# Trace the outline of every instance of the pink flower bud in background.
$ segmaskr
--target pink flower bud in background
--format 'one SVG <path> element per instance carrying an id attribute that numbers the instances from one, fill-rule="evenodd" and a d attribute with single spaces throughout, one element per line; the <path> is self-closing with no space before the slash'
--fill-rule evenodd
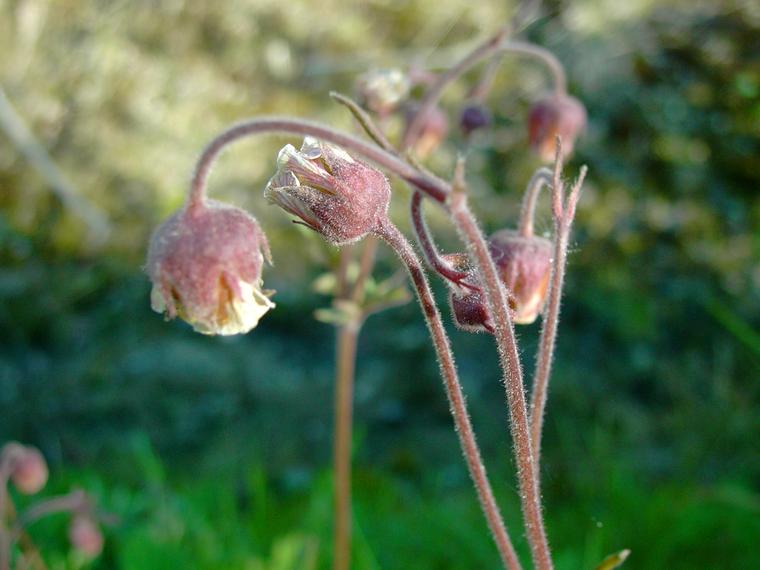
<path id="1" fill-rule="evenodd" d="M 399 69 L 391 69 L 387 70 L 373 70 L 359 76 L 356 83 L 356 89 L 359 101 L 366 108 L 380 115 L 387 115 L 397 108 L 399 104 L 407 98 L 411 87 L 411 83 L 407 75 Z"/>
<path id="2" fill-rule="evenodd" d="M 587 114 L 584 106 L 576 98 L 563 94 L 552 94 L 534 103 L 529 112 L 528 123 L 529 141 L 531 146 L 544 162 L 551 162 L 555 159 L 556 147 L 556 137 L 560 136 L 562 140 L 562 151 L 563 157 L 569 156 L 573 151 L 575 140 L 586 126 Z"/>
<path id="3" fill-rule="evenodd" d="M 265 187 L 265 195 L 271 202 L 299 218 L 300 222 L 321 234 L 332 243 L 339 246 L 357 241 L 376 228 L 386 219 L 391 193 L 389 182 L 383 173 L 355 159 L 342 149 L 307 136 L 299 152 L 291 145 L 286 145 L 280 152 L 278 158 L 278 170 Z"/>
<path id="4" fill-rule="evenodd" d="M 29 446 L 25 446 L 15 442 L 4 445 L 0 459 L 0 463 L 10 478 L 13 484 L 20 493 L 30 495 L 38 493 L 47 483 L 49 473 L 47 464 L 41 452 L 36 448 Z"/>
<path id="5" fill-rule="evenodd" d="M 435 106 L 428 111 L 423 117 L 420 129 L 411 145 L 414 152 L 418 157 L 423 159 L 430 155 L 441 143 L 445 138 L 448 133 L 448 119 L 446 115 L 439 107 Z M 406 113 L 407 129 L 411 121 L 418 111 L 418 107 L 414 105 L 410 105 Z"/>
<path id="6" fill-rule="evenodd" d="M 102 532 L 92 516 L 86 513 L 75 513 L 70 522 L 68 533 L 70 543 L 74 549 L 88 558 L 93 558 L 99 555 L 103 551 L 104 540 Z"/>
<path id="7" fill-rule="evenodd" d="M 180 317 L 202 334 L 219 335 L 244 334 L 254 328 L 264 314 L 275 306 L 269 298 L 270 293 L 261 290 L 261 273 L 265 256 L 269 261 L 269 250 L 265 235 L 254 218 L 240 208 L 209 200 L 183 209 L 169 218 L 154 232 L 148 252 L 147 271 L 153 284 L 151 303 L 155 311 L 165 313 L 168 318 Z"/>
<path id="8" fill-rule="evenodd" d="M 465 136 L 470 136 L 474 131 L 485 128 L 491 125 L 492 121 L 492 117 L 488 108 L 483 105 L 476 103 L 470 103 L 463 108 L 460 117 L 460 128 Z"/>
<path id="9" fill-rule="evenodd" d="M 449 282 L 449 303 L 454 317 L 454 321 L 458 328 L 471 332 L 492 332 L 493 328 L 488 313 L 483 295 L 480 291 L 475 291 Z M 467 255 L 463 253 L 443 254 L 443 259 L 456 270 L 470 274 L 467 281 L 475 285 L 477 277 L 470 264 Z"/>
<path id="10" fill-rule="evenodd" d="M 512 230 L 500 230 L 489 238 L 489 248 L 500 278 L 510 295 L 509 301 L 510 307 L 513 311 L 513 319 L 516 324 L 529 324 L 535 321 L 545 303 L 552 263 L 552 243 L 544 238 L 533 236 L 523 236 Z"/>

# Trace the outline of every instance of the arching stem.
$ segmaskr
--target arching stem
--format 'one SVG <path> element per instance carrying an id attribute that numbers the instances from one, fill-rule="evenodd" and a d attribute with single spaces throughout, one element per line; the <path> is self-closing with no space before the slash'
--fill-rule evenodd
<path id="1" fill-rule="evenodd" d="M 311 136 L 331 143 L 358 154 L 397 175 L 438 202 L 442 202 L 449 190 L 448 183 L 429 175 L 424 175 L 403 160 L 375 145 L 353 136 L 315 122 L 284 117 L 258 117 L 241 122 L 226 129 L 212 140 L 205 148 L 196 164 L 188 198 L 188 207 L 192 210 L 204 201 L 208 176 L 212 167 L 222 150 L 232 143 L 252 135 L 267 133 L 288 133 L 303 136 Z"/>
<path id="2" fill-rule="evenodd" d="M 539 46 L 526 42 L 506 39 L 509 28 L 504 26 L 496 35 L 480 45 L 447 71 L 439 76 L 437 80 L 428 90 L 421 102 L 415 115 L 409 124 L 401 148 L 405 150 L 412 147 L 422 129 L 424 119 L 430 111 L 440 100 L 446 88 L 480 62 L 494 56 L 498 57 L 506 53 L 514 53 L 534 58 L 544 64 L 549 70 L 553 77 L 555 93 L 566 93 L 567 83 L 566 74 L 562 65 L 553 53 Z"/>
<path id="3" fill-rule="evenodd" d="M 564 196 L 564 187 L 561 178 L 562 160 L 560 141 L 558 139 L 552 186 L 552 206 L 554 226 L 554 253 L 547 304 L 543 320 L 536 366 L 531 397 L 531 413 L 530 422 L 532 451 L 536 467 L 540 465 L 541 438 L 552 363 L 557 334 L 570 231 L 580 193 L 587 169 L 583 167 L 566 200 Z"/>
<path id="4" fill-rule="evenodd" d="M 443 259 L 441 257 L 430 234 L 426 224 L 422 210 L 422 202 L 423 196 L 418 191 L 413 191 L 410 206 L 410 210 L 413 230 L 420 246 L 424 254 L 425 259 L 430 267 L 445 279 L 462 286 L 474 289 L 478 288 L 474 285 L 470 285 L 464 281 L 468 275 L 466 272 L 458 271 Z"/>
<path id="5" fill-rule="evenodd" d="M 387 221 L 376 230 L 376 234 L 385 241 L 394 250 L 406 267 L 418 296 L 422 311 L 429 329 L 440 367 L 461 447 L 490 530 L 498 548 L 504 567 L 510 570 L 516 570 L 522 568 L 510 539 L 491 488 L 466 408 L 464 395 L 461 388 L 448 337 L 443 326 L 442 319 L 420 261 L 406 238 L 391 222 Z"/>
<path id="6" fill-rule="evenodd" d="M 529 237 L 533 235 L 534 231 L 534 217 L 538 196 L 542 188 L 546 185 L 551 185 L 553 175 L 551 170 L 545 167 L 541 167 L 532 176 L 526 188 L 523 198 L 518 229 L 519 234 L 525 237 Z"/>

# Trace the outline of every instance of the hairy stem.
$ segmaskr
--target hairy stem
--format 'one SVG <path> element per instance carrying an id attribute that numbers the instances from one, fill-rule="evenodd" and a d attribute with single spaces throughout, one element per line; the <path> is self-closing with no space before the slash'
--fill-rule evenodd
<path id="1" fill-rule="evenodd" d="M 529 237 L 533 235 L 534 231 L 534 217 L 538 196 L 542 188 L 546 185 L 552 183 L 552 171 L 545 167 L 541 167 L 534 173 L 529 182 L 523 197 L 519 223 L 518 228 L 518 232 L 525 237 Z"/>
<path id="2" fill-rule="evenodd" d="M 357 342 L 360 324 L 352 322 L 342 326 L 338 330 L 336 353 L 335 420 L 334 453 L 334 555 L 333 570 L 348 570 L 350 566 L 351 534 L 351 474 L 353 393 Z"/>
<path id="3" fill-rule="evenodd" d="M 548 389 L 559 321 L 561 299 L 566 265 L 569 236 L 577 202 L 586 173 L 586 167 L 584 166 L 565 203 L 563 195 L 564 191 L 560 176 L 561 170 L 561 147 L 558 143 L 554 170 L 552 195 L 554 228 L 554 253 L 547 305 L 543 319 L 531 399 L 531 414 L 530 419 L 531 443 L 534 461 L 537 467 L 540 463 L 541 441 L 545 408 L 548 395 Z"/>
<path id="4" fill-rule="evenodd" d="M 425 221 L 422 210 L 422 196 L 418 191 L 413 191 L 410 204 L 410 210 L 413 230 L 421 249 L 428 264 L 434 271 L 446 279 L 463 286 L 468 286 L 463 280 L 467 277 L 467 273 L 455 269 L 443 259 L 441 257 L 431 237 Z"/>
<path id="5" fill-rule="evenodd" d="M 424 174 L 395 155 L 371 143 L 321 124 L 305 120 L 279 117 L 258 117 L 241 122 L 228 128 L 214 138 L 206 147 L 197 162 L 191 183 L 187 206 L 192 209 L 202 204 L 205 197 L 207 179 L 212 167 L 222 150 L 232 143 L 253 135 L 267 133 L 288 133 L 303 136 L 311 136 L 329 142 L 358 154 L 397 175 L 440 203 L 444 200 L 449 188 L 445 182 L 432 176 Z"/>
<path id="6" fill-rule="evenodd" d="M 8 497 L 7 496 L 8 492 L 7 488 L 8 480 L 8 475 L 0 461 L 0 570 L 9 570 L 10 566 L 10 552 L 11 544 L 10 535 L 6 522 Z"/>
<path id="7" fill-rule="evenodd" d="M 480 62 L 493 56 L 500 56 L 505 53 L 514 53 L 529 56 L 543 63 L 551 72 L 554 82 L 555 92 L 563 94 L 566 90 L 567 81 L 564 68 L 558 59 L 548 50 L 527 42 L 506 39 L 509 29 L 505 27 L 498 31 L 496 35 L 477 47 L 447 71 L 439 76 L 437 80 L 428 90 L 421 102 L 415 115 L 409 124 L 401 148 L 406 149 L 411 148 L 422 129 L 423 120 L 434 106 L 439 102 L 446 88 Z M 481 98 L 486 94 L 480 93 Z"/>
<path id="8" fill-rule="evenodd" d="M 480 273 L 486 301 L 494 326 L 500 362 L 503 372 L 510 418 L 510 425 L 514 448 L 524 523 L 535 567 L 539 570 L 551 570 L 553 566 L 542 516 L 539 480 L 532 454 L 527 409 L 521 367 L 514 330 L 507 304 L 507 294 L 499 279 L 485 239 L 467 203 L 466 196 L 463 191 L 454 191 L 450 200 L 452 217 L 469 252 L 473 263 Z"/>
<path id="9" fill-rule="evenodd" d="M 403 235 L 391 222 L 389 220 L 376 230 L 376 234 L 387 242 L 406 266 L 415 289 L 432 338 L 459 439 L 468 468 L 490 530 L 495 541 L 505 568 L 515 570 L 521 567 L 492 491 L 466 408 L 464 395 L 461 388 L 448 337 L 443 326 L 442 319 L 420 261 L 407 239 Z"/>

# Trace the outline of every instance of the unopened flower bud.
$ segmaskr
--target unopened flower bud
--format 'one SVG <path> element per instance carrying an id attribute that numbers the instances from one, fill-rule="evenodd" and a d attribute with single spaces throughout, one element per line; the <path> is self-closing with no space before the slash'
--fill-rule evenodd
<path id="1" fill-rule="evenodd" d="M 545 303 L 552 263 L 552 245 L 549 240 L 535 236 L 523 236 L 512 230 L 500 230 L 489 238 L 489 248 L 500 278 L 509 293 L 509 303 L 513 313 L 513 321 L 517 324 L 529 324 L 535 321 Z"/>
<path id="2" fill-rule="evenodd" d="M 422 116 L 420 126 L 412 145 L 414 152 L 418 157 L 423 159 L 428 156 L 438 147 L 445 138 L 448 133 L 448 119 L 446 115 L 438 106 L 434 106 Z M 407 125 L 407 130 L 412 120 L 417 114 L 419 108 L 414 105 L 408 107 L 406 115 Z"/>
<path id="3" fill-rule="evenodd" d="M 480 129 L 485 128 L 491 125 L 492 119 L 491 114 L 487 107 L 477 103 L 470 103 L 464 107 L 460 116 L 460 127 L 465 136 L 469 136 L 473 132 Z"/>
<path id="4" fill-rule="evenodd" d="M 391 193 L 389 182 L 382 172 L 355 159 L 342 149 L 310 137 L 305 137 L 300 151 L 287 144 L 280 152 L 278 158 L 278 170 L 265 187 L 265 195 L 271 202 L 299 218 L 300 222 L 321 234 L 332 243 L 339 246 L 355 242 L 377 228 L 386 219 Z"/>
<path id="5" fill-rule="evenodd" d="M 102 552 L 104 543 L 103 535 L 97 523 L 89 513 L 77 513 L 73 515 L 70 523 L 68 532 L 69 540 L 73 548 L 88 558 L 93 558 L 97 556 Z"/>
<path id="6" fill-rule="evenodd" d="M 534 103 L 530 110 L 528 120 L 529 143 L 543 161 L 550 162 L 554 161 L 556 150 L 556 137 L 561 136 L 563 157 L 569 156 L 572 152 L 577 137 L 586 126 L 587 114 L 584 106 L 575 98 L 565 94 L 552 94 Z"/>
<path id="7" fill-rule="evenodd" d="M 12 442 L 4 446 L 2 454 L 2 461 L 4 468 L 8 470 L 10 478 L 13 484 L 20 493 L 30 495 L 38 493 L 45 486 L 49 475 L 47 463 L 39 450 L 33 447 Z"/>
<path id="8" fill-rule="evenodd" d="M 168 319 L 178 316 L 192 325 L 195 330 L 204 334 L 217 335 L 245 334 L 256 326 L 263 315 L 275 305 L 269 298 L 270 293 L 261 290 L 261 273 L 265 256 L 269 261 L 269 250 L 265 235 L 254 218 L 241 209 L 208 199 L 200 204 L 185 208 L 167 219 L 153 234 L 148 253 L 147 270 L 153 285 L 151 304 L 155 311 L 165 313 Z"/>
<path id="9" fill-rule="evenodd" d="M 386 115 L 396 109 L 399 104 L 408 96 L 411 86 L 408 76 L 399 69 L 390 69 L 388 70 L 375 70 L 362 74 L 357 80 L 356 88 L 360 103 L 370 110 L 380 115 Z"/>
<path id="10" fill-rule="evenodd" d="M 550 241 L 536 236 L 523 236 L 512 230 L 501 230 L 490 237 L 488 241 L 489 249 L 500 279 L 508 293 L 508 302 L 514 324 L 529 324 L 535 321 L 544 306 L 550 278 L 552 246 Z M 482 291 L 450 283 L 449 301 L 458 327 L 473 332 L 489 331 L 494 332 Z M 477 275 L 465 254 L 450 254 L 442 256 L 455 269 L 469 274 L 465 281 L 471 285 L 478 285 Z"/>
<path id="11" fill-rule="evenodd" d="M 481 291 L 467 288 L 450 282 L 449 293 L 449 303 L 454 317 L 454 321 L 458 328 L 471 332 L 492 332 L 493 328 L 487 310 L 485 300 Z M 472 284 L 476 284 L 476 276 L 465 253 L 444 254 L 442 258 L 456 270 L 467 273 L 469 276 L 466 280 Z"/>

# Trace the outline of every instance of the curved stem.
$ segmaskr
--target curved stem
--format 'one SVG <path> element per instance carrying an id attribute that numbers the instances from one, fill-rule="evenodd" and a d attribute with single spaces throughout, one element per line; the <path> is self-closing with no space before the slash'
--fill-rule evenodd
<path id="1" fill-rule="evenodd" d="M 387 221 L 375 231 L 392 248 L 406 266 L 415 289 L 433 341 L 440 367 L 461 447 L 482 508 L 495 541 L 505 568 L 516 570 L 522 568 L 510 539 L 494 497 L 480 453 L 466 408 L 464 395 L 461 388 L 448 337 L 443 326 L 442 319 L 420 261 L 406 238 L 391 222 Z"/>
<path id="2" fill-rule="evenodd" d="M 410 122 L 401 149 L 407 149 L 411 147 L 421 131 L 424 117 L 438 103 L 447 87 L 477 64 L 490 57 L 507 53 L 514 53 L 529 56 L 543 63 L 551 72 L 554 82 L 554 89 L 556 93 L 565 93 L 567 84 L 566 74 L 563 66 L 553 53 L 546 49 L 527 42 L 511 40 L 505 40 L 509 28 L 502 28 L 494 37 L 485 42 L 440 76 L 427 92 L 420 105 L 414 117 Z"/>
<path id="3" fill-rule="evenodd" d="M 361 324 L 352 322 L 339 328 L 336 350 L 335 423 L 334 460 L 334 553 L 333 566 L 334 570 L 348 570 L 350 566 L 351 534 L 351 466 L 353 393 L 357 340 Z"/>
<path id="4" fill-rule="evenodd" d="M 458 271 L 451 267 L 445 260 L 441 258 L 427 227 L 422 210 L 422 196 L 418 191 L 413 191 L 411 199 L 410 208 L 413 229 L 428 265 L 442 277 L 459 285 L 475 288 L 463 282 L 467 276 L 466 272 Z"/>
<path id="5" fill-rule="evenodd" d="M 542 516 L 539 480 L 532 452 L 525 395 L 520 360 L 513 326 L 507 305 L 506 292 L 499 279 L 485 239 L 470 210 L 463 191 L 454 191 L 451 196 L 450 203 L 453 220 L 466 244 L 471 257 L 481 276 L 484 295 L 494 326 L 501 367 L 504 373 L 504 380 L 511 421 L 510 425 L 514 448 L 524 521 L 535 567 L 539 570 L 551 570 L 553 566 Z"/>
<path id="6" fill-rule="evenodd" d="M 531 413 L 530 422 L 532 453 L 537 467 L 540 463 L 541 439 L 545 408 L 548 395 L 548 388 L 558 327 L 561 299 L 566 265 L 569 236 L 577 202 L 580 196 L 580 192 L 586 173 L 584 165 L 564 205 L 563 200 L 564 187 L 560 178 L 561 164 L 560 146 L 558 144 L 553 180 L 554 258 L 546 310 L 544 315 L 531 397 Z"/>
<path id="7" fill-rule="evenodd" d="M 201 204 L 205 198 L 205 192 L 208 176 L 214 163 L 223 149 L 230 144 L 248 136 L 265 133 L 288 133 L 304 136 L 312 136 L 339 146 L 356 153 L 397 175 L 437 201 L 443 201 L 449 189 L 445 182 L 429 175 L 423 175 L 419 171 L 396 156 L 366 141 L 318 123 L 297 119 L 277 117 L 258 117 L 241 122 L 226 129 L 212 140 L 205 148 L 196 164 L 188 199 L 188 207 L 192 209 Z"/>
<path id="8" fill-rule="evenodd" d="M 533 235 L 534 231 L 534 217 L 538 196 L 542 188 L 546 185 L 551 185 L 553 175 L 551 170 L 545 167 L 541 167 L 532 176 L 526 188 L 523 198 L 518 229 L 519 234 L 525 237 L 529 237 Z"/>

